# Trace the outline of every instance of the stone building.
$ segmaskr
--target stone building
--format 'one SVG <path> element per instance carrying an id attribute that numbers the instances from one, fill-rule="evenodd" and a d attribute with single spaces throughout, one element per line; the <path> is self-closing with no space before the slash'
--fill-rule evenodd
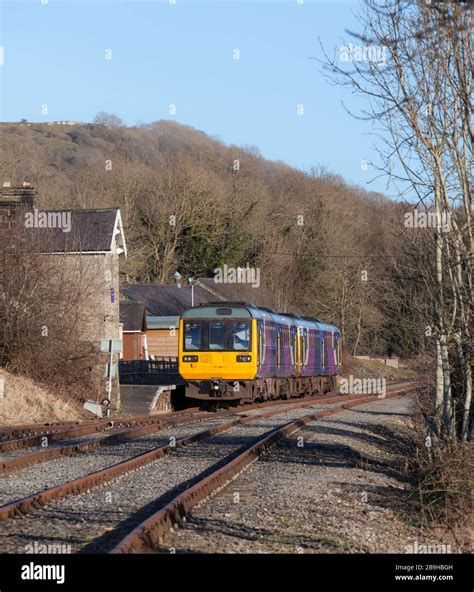
<path id="1" fill-rule="evenodd" d="M 39 211 L 34 206 L 35 191 L 27 183 L 20 187 L 12 187 L 4 184 L 0 198 L 0 229 L 7 238 L 15 222 L 21 222 L 20 215 L 24 220 L 24 225 L 32 237 L 38 238 L 37 249 L 47 257 L 54 257 L 62 276 L 73 282 L 82 281 L 87 287 L 88 302 L 87 315 L 78 327 L 79 339 L 92 344 L 98 353 L 98 364 L 104 367 L 96 374 L 104 376 L 100 391 L 105 398 L 110 394 L 114 409 L 120 407 L 120 398 L 118 376 L 118 361 L 122 346 L 122 335 L 119 314 L 119 261 L 122 256 L 126 257 L 126 246 L 120 209 L 69 210 Z"/>

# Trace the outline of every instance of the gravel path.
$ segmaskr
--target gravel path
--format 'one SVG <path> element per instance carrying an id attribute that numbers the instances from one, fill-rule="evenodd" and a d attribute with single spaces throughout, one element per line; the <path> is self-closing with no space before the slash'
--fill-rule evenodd
<path id="1" fill-rule="evenodd" d="M 412 444 L 407 427 L 410 423 L 411 397 L 381 400 L 316 421 L 275 446 L 218 494 L 193 510 L 185 527 L 171 535 L 160 552 L 246 553 L 404 553 L 415 540 L 420 544 L 432 542 L 416 524 L 416 516 L 407 497 L 411 487 L 400 470 L 401 454 L 410 454 Z"/>
<path id="2" fill-rule="evenodd" d="M 328 406 L 313 405 L 310 410 L 303 408 L 240 426 L 189 446 L 177 449 L 167 456 L 101 486 L 88 493 L 57 500 L 31 514 L 0 523 L 0 552 L 24 552 L 27 545 L 34 542 L 41 545 L 56 544 L 71 551 L 102 552 L 108 551 L 135 526 L 173 497 L 196 481 L 226 462 L 232 456 L 255 441 L 257 437 L 283 424 Z M 31 484 L 42 480 L 50 485 L 75 477 L 79 471 L 82 475 L 119 461 L 121 452 L 127 458 L 157 445 L 169 443 L 169 436 L 181 437 L 205 429 L 223 421 L 217 418 L 212 421 L 200 423 L 199 429 L 182 426 L 160 432 L 159 436 L 152 438 L 148 437 L 111 448 L 102 449 L 98 453 L 47 462 L 49 471 L 46 478 L 43 463 L 24 472 L 24 483 L 14 474 L 8 493 L 18 499 L 19 487 L 30 492 Z"/>

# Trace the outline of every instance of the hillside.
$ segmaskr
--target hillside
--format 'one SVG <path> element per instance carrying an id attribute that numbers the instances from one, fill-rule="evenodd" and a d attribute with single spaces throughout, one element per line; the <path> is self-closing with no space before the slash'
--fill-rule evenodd
<path id="1" fill-rule="evenodd" d="M 168 121 L 133 128 L 89 124 L 79 125 L 18 124 L 6 123 L 0 125 L 0 168 L 2 180 L 14 182 L 30 181 L 38 191 L 40 208 L 90 208 L 120 206 L 123 215 L 129 255 L 123 267 L 123 279 L 129 283 L 170 283 L 177 268 L 183 276 L 213 276 L 216 267 L 249 265 L 260 269 L 261 282 L 258 288 L 247 289 L 253 302 L 283 310 L 317 315 L 343 328 L 348 344 L 359 353 L 410 353 L 417 345 L 401 341 L 409 332 L 401 328 L 401 336 L 393 336 L 394 317 L 400 312 L 393 302 L 399 280 L 390 268 L 390 255 L 402 249 L 403 239 L 397 235 L 403 219 L 400 206 L 381 196 L 346 184 L 341 177 L 321 170 L 305 174 L 284 164 L 263 159 L 254 147 L 244 148 L 226 145 L 200 131 Z"/>

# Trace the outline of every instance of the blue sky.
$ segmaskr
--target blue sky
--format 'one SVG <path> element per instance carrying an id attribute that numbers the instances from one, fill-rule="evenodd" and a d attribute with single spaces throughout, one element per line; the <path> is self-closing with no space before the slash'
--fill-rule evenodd
<path id="1" fill-rule="evenodd" d="M 119 1 L 2 0 L 0 43 L 4 48 L 4 64 L 1 68 L 0 116 L 2 121 L 49 121 L 66 119 L 89 121 L 100 111 L 116 113 L 127 125 L 169 119 L 192 126 L 231 144 L 257 146 L 266 158 L 283 161 L 302 170 L 323 164 L 350 182 L 394 197 L 383 179 L 368 183 L 376 175 L 373 169 L 363 170 L 362 161 L 375 159 L 371 123 L 356 120 L 344 111 L 342 100 L 354 111 L 366 106 L 363 100 L 340 88 L 327 83 L 315 58 L 321 57 L 318 37 L 330 52 L 348 39 L 344 29 L 359 29 L 354 16 L 359 2 L 295 0 L 221 1 L 179 0 Z M 176 115 L 170 115 L 169 107 L 176 105 Z M 297 113 L 298 104 L 303 106 L 303 116 Z M 234 50 L 240 51 L 240 59 L 234 59 Z M 111 59 L 106 59 L 106 50 L 112 50 Z M 48 114 L 42 114 L 42 105 L 47 105 Z"/>

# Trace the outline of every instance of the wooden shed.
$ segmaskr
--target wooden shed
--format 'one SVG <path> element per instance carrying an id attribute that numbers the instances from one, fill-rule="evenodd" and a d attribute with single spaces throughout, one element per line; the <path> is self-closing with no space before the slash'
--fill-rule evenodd
<path id="1" fill-rule="evenodd" d="M 178 340 L 179 316 L 147 316 L 147 332 L 148 350 L 150 359 L 171 358 L 177 358 L 178 354 Z"/>
<path id="2" fill-rule="evenodd" d="M 123 326 L 123 360 L 148 360 L 147 330 L 147 323 L 144 303 L 136 302 L 121 301 L 119 305 L 120 313 L 120 322 Z"/>

